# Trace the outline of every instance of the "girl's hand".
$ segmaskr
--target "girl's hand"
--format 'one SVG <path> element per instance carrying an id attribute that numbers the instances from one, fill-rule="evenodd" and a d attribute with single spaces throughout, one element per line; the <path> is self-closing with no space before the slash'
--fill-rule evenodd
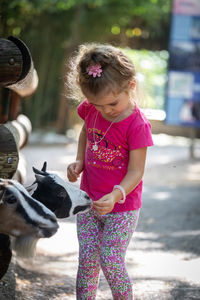
<path id="1" fill-rule="evenodd" d="M 116 190 L 115 190 L 110 193 L 105 195 L 101 198 L 98 200 L 93 202 L 93 208 L 97 211 L 99 215 L 103 215 L 112 211 L 116 202 L 121 198 L 120 192 Z"/>
<path id="2" fill-rule="evenodd" d="M 77 160 L 77 161 L 68 165 L 67 170 L 67 176 L 70 182 L 74 182 L 78 179 L 80 174 L 83 170 L 83 168 L 84 162 L 80 160 Z"/>

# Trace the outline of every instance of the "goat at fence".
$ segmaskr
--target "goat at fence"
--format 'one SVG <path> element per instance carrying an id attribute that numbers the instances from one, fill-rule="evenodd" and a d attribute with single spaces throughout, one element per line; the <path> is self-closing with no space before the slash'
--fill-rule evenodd
<path id="1" fill-rule="evenodd" d="M 43 166 L 42 170 L 40 170 L 33 168 L 35 175 L 36 181 L 30 186 L 26 188 L 32 196 L 36 199 L 42 203 L 52 211 L 53 211 L 58 218 L 66 218 L 75 215 L 79 213 L 84 212 L 91 208 L 92 202 L 87 193 L 81 190 L 72 184 L 65 181 L 56 174 L 51 174 L 46 171 L 47 163 L 46 165 L 46 161 Z"/>
<path id="2" fill-rule="evenodd" d="M 14 180 L 4 179 L 0 179 L 0 233 L 6 235 L 14 237 L 13 242 L 13 248 L 17 253 L 18 255 L 28 257 L 34 254 L 35 247 L 37 242 L 39 238 L 50 237 L 55 234 L 58 228 L 58 224 L 55 215 L 47 208 L 41 203 L 33 198 L 21 184 Z M 0 270 L 0 279 L 4 274 L 1 273 L 5 272 L 5 267 L 3 272 Z M 6 264 L 9 265 L 10 261 Z"/>

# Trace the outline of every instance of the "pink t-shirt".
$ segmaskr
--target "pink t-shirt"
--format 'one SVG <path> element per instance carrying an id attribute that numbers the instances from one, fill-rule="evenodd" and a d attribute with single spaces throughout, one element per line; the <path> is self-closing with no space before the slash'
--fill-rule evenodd
<path id="1" fill-rule="evenodd" d="M 151 133 L 151 126 L 136 104 L 133 113 L 125 119 L 119 122 L 113 123 L 109 129 L 111 122 L 103 118 L 100 112 L 97 114 L 96 107 L 85 100 L 78 107 L 78 115 L 85 121 L 87 133 L 87 140 L 84 165 L 81 181 L 81 189 L 87 192 L 90 197 L 95 201 L 99 199 L 106 194 L 110 193 L 113 189 L 113 185 L 118 185 L 126 175 L 129 159 L 129 151 L 132 150 L 153 145 Z M 112 212 L 119 212 L 139 209 L 141 206 L 142 180 L 135 189 L 126 196 L 126 201 L 122 204 L 116 203 Z M 97 151 L 93 150 L 93 146 L 95 141 L 97 142 L 98 147 Z M 107 130 L 106 136 L 104 135 Z"/>

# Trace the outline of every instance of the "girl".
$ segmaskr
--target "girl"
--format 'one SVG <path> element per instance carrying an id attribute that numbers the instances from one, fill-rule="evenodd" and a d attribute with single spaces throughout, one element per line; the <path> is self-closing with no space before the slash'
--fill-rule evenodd
<path id="1" fill-rule="evenodd" d="M 93 209 L 77 216 L 77 228 L 79 244 L 79 264 L 77 278 L 77 299 L 93 300 L 96 296 L 100 268 L 101 267 L 112 291 L 113 299 L 133 299 L 131 283 L 125 267 L 125 255 L 128 245 L 137 223 L 141 205 L 142 177 L 144 172 L 147 147 L 153 145 L 149 123 L 142 113 L 132 97 L 133 92 L 136 87 L 135 73 L 133 64 L 121 51 L 110 45 L 91 44 L 86 46 L 81 46 L 78 54 L 73 65 L 73 77 L 70 73 L 70 77 L 77 84 L 85 99 L 78 107 L 78 114 L 84 121 L 79 140 L 76 161 L 68 166 L 67 171 L 68 179 L 73 182 L 77 180 L 82 171 L 81 187 L 93 200 Z"/>

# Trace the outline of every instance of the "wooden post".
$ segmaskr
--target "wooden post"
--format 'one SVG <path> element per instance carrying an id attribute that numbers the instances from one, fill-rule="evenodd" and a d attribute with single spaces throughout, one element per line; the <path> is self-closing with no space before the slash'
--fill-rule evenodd
<path id="1" fill-rule="evenodd" d="M 7 122 L 4 124 L 0 124 L 0 178 L 12 178 L 17 169 L 19 160 L 19 149 L 23 148 L 26 144 L 28 140 L 29 135 L 31 131 L 31 124 L 28 118 L 23 115 L 19 115 L 17 119 L 11 122 Z"/>
<path id="2" fill-rule="evenodd" d="M 19 150 L 27 143 L 29 135 L 31 131 L 31 123 L 27 117 L 19 114 L 20 103 L 21 97 L 27 97 L 34 93 L 38 84 L 38 78 L 36 70 L 34 68 L 30 52 L 24 43 L 20 40 L 14 37 L 10 37 L 7 39 L 0 39 L 0 178 L 9 179 L 13 178 L 14 174 L 18 176 L 17 180 L 22 182 L 22 174 L 18 167 L 19 159 Z M 10 249 L 10 240 L 9 236 L 0 234 L 0 279 L 6 272 L 11 260 L 12 253 Z"/>
<path id="3" fill-rule="evenodd" d="M 8 115 L 8 120 L 11 121 L 15 120 L 19 114 L 21 98 L 18 94 L 13 91 L 11 92 L 10 103 L 10 107 Z"/>
<path id="4" fill-rule="evenodd" d="M 38 83 L 38 78 L 37 73 L 34 67 L 30 52 L 27 46 L 19 39 L 15 37 L 11 36 L 7 39 L 0 39 L 0 85 L 4 87 L 8 87 L 10 89 L 14 91 L 22 97 L 29 96 L 34 93 L 37 87 Z"/>
<path id="5" fill-rule="evenodd" d="M 2 90 L 0 89 L 1 96 L 0 101 L 0 112 L 1 110 L 0 119 L 0 123 L 4 123 L 8 121 L 8 118 L 10 106 L 10 101 L 11 91 L 9 89 L 3 88 Z"/>
<path id="6" fill-rule="evenodd" d="M 18 150 L 15 138 L 14 137 L 10 130 L 4 125 L 0 125 L 0 177 L 5 179 L 8 178 L 12 178 L 17 168 L 19 159 Z"/>
<path id="7" fill-rule="evenodd" d="M 19 79 L 22 72 L 23 62 L 22 55 L 20 49 L 11 41 L 7 39 L 0 39 L 0 81 L 1 85 L 6 86 L 15 83 Z"/>
<path id="8" fill-rule="evenodd" d="M 18 116 L 19 112 L 21 97 L 27 97 L 34 93 L 38 84 L 38 78 L 37 73 L 34 67 L 30 52 L 26 45 L 20 39 L 11 36 L 7 39 L 0 39 L 0 177 L 5 178 L 12 178 L 18 167 L 19 155 L 19 150 L 27 143 L 29 135 L 31 131 L 31 124 L 27 117 Z"/>
<path id="9" fill-rule="evenodd" d="M 193 127 L 191 127 L 190 132 L 190 149 L 189 147 L 190 154 L 190 158 L 193 159 L 195 158 L 195 152 L 194 154 L 195 150 L 194 152 L 195 147 L 196 131 L 197 130 Z"/>

